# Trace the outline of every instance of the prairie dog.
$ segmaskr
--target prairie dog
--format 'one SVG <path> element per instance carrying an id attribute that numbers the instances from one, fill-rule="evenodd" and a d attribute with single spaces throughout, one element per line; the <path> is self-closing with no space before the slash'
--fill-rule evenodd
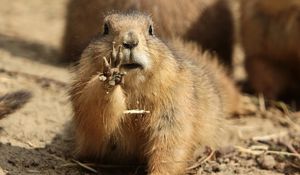
<path id="1" fill-rule="evenodd" d="M 300 0 L 288 0 L 284 1 L 280 0 L 249 0 L 247 1 L 241 1 L 241 37 L 246 56 L 246 68 L 248 75 L 250 84 L 256 92 L 262 92 L 266 97 L 276 99 L 281 98 L 285 98 L 289 96 L 293 98 L 300 97 L 299 89 L 300 87 L 300 73 L 299 69 L 300 63 Z"/>
<path id="2" fill-rule="evenodd" d="M 88 1 L 78 0 L 71 0 L 67 8 L 67 22 L 64 35 L 62 53 L 63 51 L 63 59 L 65 62 L 78 60 L 80 54 L 90 41 L 99 31 L 103 23 L 102 15 L 114 10 L 124 12 L 132 10 L 139 10 L 147 13 L 151 15 L 157 25 L 156 30 L 156 34 L 164 38 L 170 38 L 179 36 L 186 40 L 197 42 L 204 50 L 208 50 L 216 53 L 221 58 L 223 62 L 229 65 L 232 57 L 232 49 L 234 41 L 234 24 L 232 14 L 232 8 L 231 1 L 223 0 L 188 0 L 184 1 L 180 0 L 108 0 L 92 0 Z"/>
<path id="3" fill-rule="evenodd" d="M 170 175 L 183 174 L 195 150 L 206 145 L 214 146 L 219 142 L 218 138 L 222 133 L 223 120 L 229 110 L 232 97 L 226 97 L 227 90 L 224 86 L 234 87 L 231 81 L 223 81 L 219 79 L 227 75 L 217 75 L 224 73 L 215 64 L 209 64 L 207 60 L 211 59 L 209 54 L 200 54 L 197 49 L 190 45 L 185 48 L 176 48 L 186 46 L 177 40 L 172 43 L 166 44 L 155 35 L 152 19 L 147 15 L 136 12 L 125 14 L 117 13 L 106 16 L 104 20 L 103 33 L 98 35 L 83 52 L 80 62 L 75 72 L 73 83 L 70 90 L 70 97 L 74 111 L 74 120 L 76 144 L 76 151 L 80 158 L 95 158 L 104 163 L 127 163 L 138 162 L 147 164 L 148 174 L 154 175 Z M 124 114 L 124 110 L 139 109 L 150 112 L 143 114 Z M 200 58 L 192 58 L 196 56 Z"/>
<path id="4" fill-rule="evenodd" d="M 14 92 L 5 94 L 1 96 L 0 97 L 0 119 L 4 118 L 6 116 L 11 113 L 20 108 L 26 103 L 29 101 L 32 96 L 32 95 L 30 92 L 22 90 Z"/>

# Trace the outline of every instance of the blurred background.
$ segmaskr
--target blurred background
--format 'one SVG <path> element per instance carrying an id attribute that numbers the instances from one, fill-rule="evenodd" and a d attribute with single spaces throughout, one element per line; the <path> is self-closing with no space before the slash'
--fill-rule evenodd
<path id="1" fill-rule="evenodd" d="M 63 153 L 69 140 L 67 135 L 61 134 L 71 117 L 71 110 L 67 99 L 66 90 L 71 77 L 70 67 L 76 64 L 82 51 L 93 37 L 102 31 L 103 17 L 108 13 L 114 11 L 126 11 L 137 10 L 149 13 L 152 17 L 155 24 L 154 28 L 156 35 L 164 39 L 170 39 L 179 37 L 186 41 L 195 42 L 205 51 L 215 53 L 243 93 L 248 99 L 247 110 L 237 116 L 237 120 L 232 121 L 234 130 L 238 136 L 234 139 L 239 143 L 243 143 L 257 135 L 265 135 L 284 132 L 289 133 L 300 129 L 294 124 L 300 121 L 298 112 L 300 99 L 300 0 L 150 0 L 59 0 L 54 1 L 34 0 L 27 1 L 21 0 L 0 0 L 0 94 L 20 89 L 26 89 L 33 92 L 34 98 L 26 107 L 0 123 L 0 141 L 3 145 L 0 149 L 0 173 L 11 172 L 17 174 L 26 170 L 37 169 L 38 173 L 79 174 L 78 169 L 66 168 L 59 170 L 51 168 L 66 163 L 68 154 Z M 288 139 L 292 145 L 298 145 L 294 150 L 300 149 L 298 142 L 289 135 Z M 58 160 L 47 154 L 60 155 L 64 158 Z M 33 166 L 26 158 L 34 154 Z M 262 165 L 250 164 L 260 170 Z M 42 161 L 42 157 L 47 157 L 48 161 Z M 242 167 L 240 175 L 246 171 Z M 284 171 L 276 169 L 276 173 Z M 241 163 L 243 158 L 237 158 Z M 17 157 L 21 152 L 23 156 Z M 261 126 L 256 125 L 261 122 Z M 47 145 L 54 148 L 50 149 Z"/>
<path id="2" fill-rule="evenodd" d="M 282 100 L 294 104 L 299 100 L 300 75 L 298 67 L 300 63 L 300 0 L 290 0 L 286 1 L 278 0 L 190 0 L 186 2 L 179 0 L 150 1 L 140 0 L 92 0 L 88 1 L 82 0 L 65 0 L 50 2 L 44 2 L 37 0 L 33 0 L 29 2 L 1 0 L 1 5 L 0 34 L 0 48 L 13 55 L 22 57 L 44 63 L 56 64 L 67 63 L 75 63 L 79 58 L 82 51 L 93 37 L 102 30 L 103 17 L 108 13 L 114 11 L 127 11 L 138 10 L 149 13 L 153 17 L 156 35 L 165 39 L 179 37 L 185 40 L 198 43 L 203 50 L 215 53 L 219 56 L 220 62 L 226 66 L 229 72 L 237 82 L 241 84 L 244 91 L 257 95 L 261 92 L 267 99 Z"/>

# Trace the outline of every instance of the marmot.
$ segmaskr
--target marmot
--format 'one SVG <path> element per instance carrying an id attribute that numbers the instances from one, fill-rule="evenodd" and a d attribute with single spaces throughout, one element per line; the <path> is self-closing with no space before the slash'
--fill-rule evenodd
<path id="1" fill-rule="evenodd" d="M 20 108 L 26 103 L 29 101 L 32 96 L 33 95 L 29 92 L 24 90 L 20 90 L 15 92 L 5 94 L 1 96 L 0 97 L 0 119 L 4 118 L 6 116 L 11 113 Z"/>
<path id="2" fill-rule="evenodd" d="M 179 36 L 184 39 L 197 42 L 204 50 L 208 50 L 216 53 L 221 58 L 223 62 L 229 65 L 231 64 L 231 60 L 234 41 L 234 24 L 232 14 L 232 6 L 231 1 L 223 0 L 189 0 L 185 1 L 179 0 L 153 0 L 149 1 L 145 0 L 92 0 L 88 1 L 78 0 L 71 0 L 68 5 L 67 10 L 67 15 L 65 32 L 62 45 L 63 61 L 68 62 L 78 60 L 82 51 L 88 44 L 93 37 L 99 32 L 100 28 L 103 24 L 102 16 L 108 12 L 114 10 L 124 12 L 132 10 L 137 10 L 145 12 L 151 15 L 158 27 L 156 27 L 156 34 L 164 38 L 170 38 Z"/>
<path id="3" fill-rule="evenodd" d="M 278 99 L 294 98 L 300 97 L 300 43 L 300 0 L 288 0 L 284 1 L 280 0 L 248 0 L 241 3 L 241 38 L 245 50 L 246 60 L 246 70 L 248 74 L 250 84 L 255 91 L 263 93 L 267 98 Z"/>
<path id="4" fill-rule="evenodd" d="M 214 59 L 208 54 L 202 54 L 192 45 L 181 44 L 179 40 L 166 44 L 154 35 L 154 26 L 150 17 L 138 12 L 122 14 L 117 13 L 106 16 L 104 22 L 103 33 L 98 35 L 83 52 L 79 65 L 75 70 L 75 76 L 69 93 L 74 112 L 74 121 L 76 144 L 76 153 L 83 158 L 95 158 L 104 163 L 118 163 L 123 164 L 132 162 L 146 163 L 149 174 L 173 175 L 178 174 L 183 174 L 195 150 L 206 145 L 213 146 L 220 142 L 217 136 L 223 136 L 222 129 L 224 118 L 232 108 L 230 104 L 236 99 L 237 91 L 233 91 L 234 85 L 222 70 L 214 63 L 209 64 L 209 60 Z M 125 110 L 136 109 L 148 111 L 150 113 L 138 114 L 126 114 Z M 233 96 L 228 96 L 227 91 L 234 92 Z"/>

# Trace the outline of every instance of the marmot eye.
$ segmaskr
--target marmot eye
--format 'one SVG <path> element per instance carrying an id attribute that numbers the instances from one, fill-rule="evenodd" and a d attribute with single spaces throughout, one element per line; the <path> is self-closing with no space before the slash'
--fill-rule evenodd
<path id="1" fill-rule="evenodd" d="M 107 23 L 104 24 L 103 35 L 105 35 L 109 34 L 109 28 Z"/>
<path id="2" fill-rule="evenodd" d="M 150 25 L 148 30 L 149 34 L 149 35 L 153 36 L 153 29 L 152 25 Z"/>

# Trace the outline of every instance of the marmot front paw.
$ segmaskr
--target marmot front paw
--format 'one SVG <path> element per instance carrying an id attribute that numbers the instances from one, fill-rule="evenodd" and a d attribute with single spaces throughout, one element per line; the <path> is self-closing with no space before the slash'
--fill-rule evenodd
<path id="1" fill-rule="evenodd" d="M 99 74 L 99 78 L 101 82 L 102 81 L 107 82 L 110 86 L 114 86 L 123 83 L 123 77 L 125 74 L 124 72 L 120 72 L 120 67 L 122 63 L 123 59 L 123 55 L 122 50 L 123 50 L 123 46 L 120 45 L 118 48 L 118 51 L 116 51 L 115 46 L 115 42 L 113 42 L 113 47 L 111 57 L 109 61 L 108 61 L 106 57 L 103 57 L 103 72 Z"/>

